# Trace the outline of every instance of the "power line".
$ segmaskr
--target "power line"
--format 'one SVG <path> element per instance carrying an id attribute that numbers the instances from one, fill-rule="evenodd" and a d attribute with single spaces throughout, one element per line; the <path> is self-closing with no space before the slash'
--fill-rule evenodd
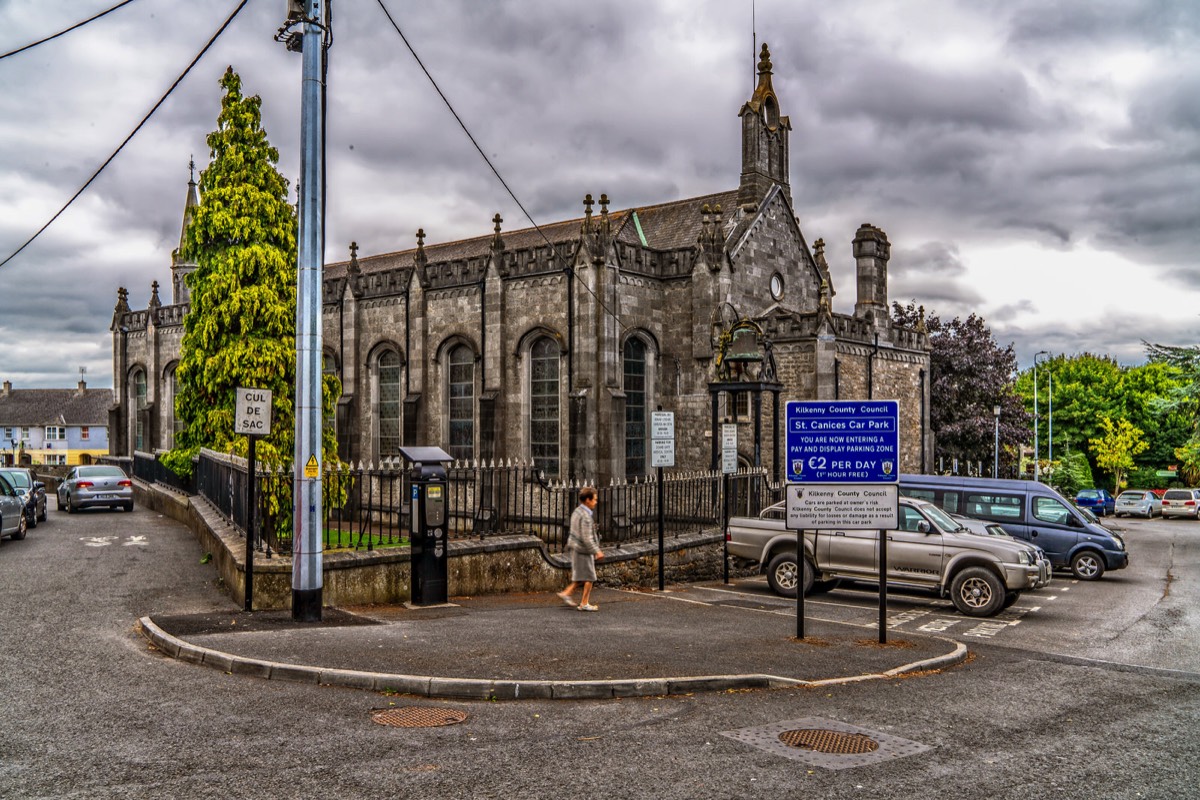
<path id="1" fill-rule="evenodd" d="M 75 193 L 59 211 L 32 236 L 14 252 L 0 262 L 1 268 L 19 254 L 64 213 L 114 159 L 166 100 L 226 29 L 245 6 L 249 0 L 242 0 L 237 7 L 165 93 L 117 148 Z"/>
<path id="2" fill-rule="evenodd" d="M 441 98 L 479 154 L 533 227 L 550 248 L 552 254 L 557 254 L 558 250 L 535 221 L 476 140 L 439 86 L 393 18 L 382 0 L 377 0 L 379 6 Z M 621 320 L 585 282 L 581 282 L 582 286 L 620 326 Z M 569 272 L 574 276 L 574 269 L 568 265 Z"/>
<path id="3" fill-rule="evenodd" d="M 78 23 L 57 33 L 34 42 L 9 52 L 0 55 L 0 60 L 20 53 L 50 41 L 64 35 L 104 16 L 134 1 L 132 0 L 124 0 L 117 5 Z"/>

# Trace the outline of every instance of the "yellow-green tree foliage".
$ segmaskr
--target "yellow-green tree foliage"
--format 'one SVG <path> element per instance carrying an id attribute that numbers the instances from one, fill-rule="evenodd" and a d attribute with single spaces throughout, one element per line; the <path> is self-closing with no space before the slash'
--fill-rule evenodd
<path id="1" fill-rule="evenodd" d="M 1089 440 L 1097 463 L 1100 468 L 1111 473 L 1114 478 L 1114 491 L 1119 492 L 1122 488 L 1126 471 L 1133 467 L 1135 456 L 1147 449 L 1148 444 L 1141 439 L 1143 431 L 1122 418 L 1114 422 L 1111 417 L 1106 416 L 1101 419 L 1102 436 Z"/>
<path id="2" fill-rule="evenodd" d="M 293 458 L 296 342 L 297 213 L 287 201 L 288 182 L 276 169 L 279 155 L 261 126 L 261 98 L 242 96 L 240 78 L 230 67 L 219 82 L 225 91 L 216 130 L 207 136 L 211 160 L 200 176 L 200 202 L 185 235 L 185 252 L 198 266 L 187 279 L 191 301 L 185 320 L 177 382 L 176 413 L 183 425 L 173 450 L 162 459 L 177 473 L 190 475 L 192 459 L 202 447 L 242 455 L 246 453 L 246 436 L 234 435 L 235 391 L 240 386 L 271 390 L 273 403 L 271 434 L 259 440 L 255 454 L 266 465 L 290 464 Z M 342 387 L 335 376 L 325 376 L 323 411 L 330 414 Z M 322 445 L 327 466 L 336 464 L 336 440 L 328 427 Z"/>

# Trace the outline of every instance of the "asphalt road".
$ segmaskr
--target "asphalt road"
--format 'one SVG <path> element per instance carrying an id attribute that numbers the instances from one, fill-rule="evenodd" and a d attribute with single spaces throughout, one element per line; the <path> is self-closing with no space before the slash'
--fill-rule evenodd
<path id="1" fill-rule="evenodd" d="M 1019 614 L 989 636 L 970 635 L 974 625 L 927 597 L 893 598 L 891 625 L 901 631 L 951 621 L 942 633 L 971 642 L 972 661 L 939 674 L 815 689 L 575 702 L 446 702 L 234 676 L 165 658 L 149 650 L 132 627 L 144 615 L 234 609 L 191 535 L 181 526 L 140 508 L 132 514 L 93 512 L 70 516 L 55 512 L 22 542 L 0 541 L 0 796 L 7 798 L 293 798 L 302 797 L 659 798 L 811 796 L 825 798 L 1195 798 L 1200 784 L 1200 633 L 1195 602 L 1200 579 L 1200 522 L 1125 521 L 1133 567 L 1091 585 L 1060 577 L 1044 592 L 1021 599 Z M 909 755 L 840 770 L 804 761 L 806 750 L 769 748 L 777 731 L 814 725 L 831 728 L 852 726 Z M 372 723 L 371 711 L 395 705 L 454 709 L 467 714 L 462 724 L 433 728 L 392 728 Z M 838 590 L 819 613 L 872 621 L 874 594 Z M 733 587 L 709 587 L 714 599 L 729 591 L 757 593 L 753 603 L 777 602 L 752 581 Z M 768 730 L 768 736 L 728 736 L 749 729 Z"/>

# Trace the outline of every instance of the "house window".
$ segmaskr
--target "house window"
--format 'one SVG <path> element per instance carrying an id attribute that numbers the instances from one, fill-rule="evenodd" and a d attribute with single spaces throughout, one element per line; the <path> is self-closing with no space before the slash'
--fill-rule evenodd
<path id="1" fill-rule="evenodd" d="M 459 460 L 467 460 L 473 457 L 474 431 L 474 354 L 466 345 L 458 345 L 452 349 L 449 355 L 449 405 L 448 409 L 449 431 L 449 441 L 448 454 Z"/>
<path id="2" fill-rule="evenodd" d="M 4 428 L 4 438 L 6 441 L 10 441 L 15 438 L 13 435 L 13 428 Z"/>
<path id="3" fill-rule="evenodd" d="M 645 474 L 646 464 L 646 346 L 640 339 L 631 338 L 625 343 L 624 350 L 625 437 L 625 473 L 627 477 L 640 476 Z"/>
<path id="4" fill-rule="evenodd" d="M 90 440 L 90 430 L 89 426 L 81 426 L 80 432 L 80 436 L 81 440 Z"/>
<path id="5" fill-rule="evenodd" d="M 751 421 L 750 406 L 751 394 L 748 390 L 739 392 L 726 394 L 727 414 L 730 420 L 734 422 L 740 422 Z"/>
<path id="6" fill-rule="evenodd" d="M 378 430 L 378 450 L 380 458 L 396 457 L 400 455 L 399 449 L 401 444 L 401 358 L 395 350 L 386 350 L 379 355 L 377 363 L 377 377 L 379 425 Z"/>
<path id="7" fill-rule="evenodd" d="M 548 476 L 557 477 L 560 473 L 560 347 L 556 341 L 547 336 L 536 340 L 530 352 L 530 453 L 535 465 L 544 470 Z"/>
<path id="8" fill-rule="evenodd" d="M 139 370 L 134 374 L 134 405 L 135 409 L 134 418 L 134 426 L 135 430 L 134 443 L 135 451 L 145 451 L 144 432 L 144 411 L 147 405 L 147 386 L 145 371 Z"/>
<path id="9" fill-rule="evenodd" d="M 172 368 L 169 374 L 168 381 L 170 394 L 169 405 L 171 417 L 171 424 L 169 430 L 169 440 L 167 444 L 168 448 L 173 448 L 179 435 L 184 428 L 184 423 L 179 415 L 178 404 L 178 381 L 177 368 Z"/>
<path id="10" fill-rule="evenodd" d="M 66 454 L 46 454 L 44 457 L 43 464 L 51 466 L 57 466 L 66 465 Z"/>
<path id="11" fill-rule="evenodd" d="M 65 427 L 59 426 L 47 426 L 45 429 L 45 439 L 48 441 L 62 441 L 66 439 L 66 431 Z"/>

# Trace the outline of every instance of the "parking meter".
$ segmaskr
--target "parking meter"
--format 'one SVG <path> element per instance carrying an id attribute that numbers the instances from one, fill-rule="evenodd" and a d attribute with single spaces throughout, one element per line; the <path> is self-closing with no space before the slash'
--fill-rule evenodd
<path id="1" fill-rule="evenodd" d="M 415 605 L 445 604 L 448 599 L 447 481 L 446 464 L 454 460 L 449 454 L 437 447 L 401 447 L 400 452 L 410 465 L 411 497 L 410 543 L 411 547 L 411 603 Z"/>

